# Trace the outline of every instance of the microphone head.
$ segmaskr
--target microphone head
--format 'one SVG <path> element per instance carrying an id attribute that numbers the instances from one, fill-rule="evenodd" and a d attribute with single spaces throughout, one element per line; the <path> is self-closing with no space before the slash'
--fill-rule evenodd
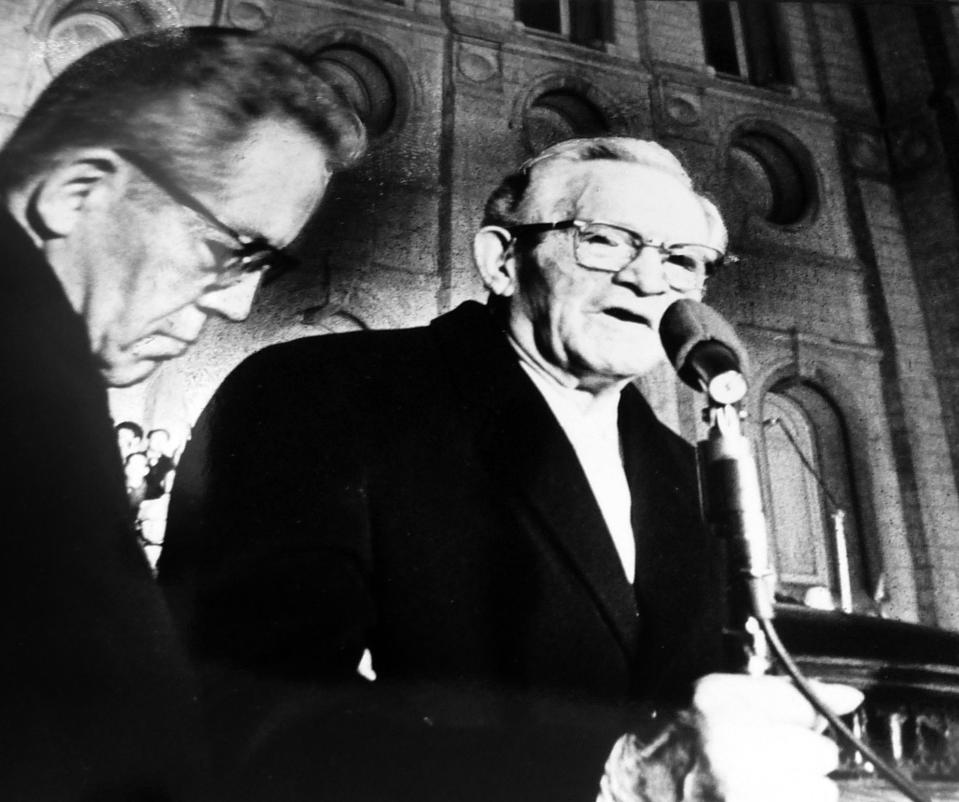
<path id="1" fill-rule="evenodd" d="M 745 376 L 749 373 L 747 353 L 730 323 L 717 312 L 703 303 L 687 299 L 679 299 L 669 306 L 663 316 L 659 329 L 661 340 L 667 356 L 680 378 L 695 390 L 708 392 L 713 401 L 723 404 L 737 403 L 745 396 L 746 388 Z"/>

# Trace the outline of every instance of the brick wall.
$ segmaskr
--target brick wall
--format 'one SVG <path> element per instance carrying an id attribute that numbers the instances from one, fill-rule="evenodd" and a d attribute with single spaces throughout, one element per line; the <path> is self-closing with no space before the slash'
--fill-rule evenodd
<path id="1" fill-rule="evenodd" d="M 814 51 L 821 64 L 822 77 L 828 92 L 828 99 L 833 107 L 869 119 L 875 119 L 875 112 L 867 81 L 866 71 L 852 14 L 849 9 L 840 4 L 819 3 L 812 6 L 811 23 L 819 45 Z"/>
<path id="2" fill-rule="evenodd" d="M 698 3 L 694 2 L 672 2 L 668 0 L 651 0 L 643 4 L 645 11 L 646 34 L 645 38 L 649 50 L 648 57 L 654 61 L 683 66 L 698 71 L 704 70 L 705 64 Z"/>

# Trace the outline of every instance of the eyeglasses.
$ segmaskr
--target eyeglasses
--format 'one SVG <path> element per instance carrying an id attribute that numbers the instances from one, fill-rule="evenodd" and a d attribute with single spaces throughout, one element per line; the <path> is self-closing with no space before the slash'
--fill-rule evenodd
<path id="1" fill-rule="evenodd" d="M 226 255 L 218 260 L 219 266 L 215 282 L 215 289 L 224 289 L 237 283 L 249 274 L 264 271 L 263 283 L 267 284 L 299 263 L 295 256 L 270 243 L 264 236 L 243 234 L 222 221 L 202 202 L 172 179 L 164 168 L 136 152 L 128 149 L 116 148 L 114 152 L 135 167 L 147 178 L 177 203 L 193 212 L 216 231 L 230 238 L 236 243 L 235 247 L 224 247 L 222 243 L 210 243 L 214 253 L 226 250 Z"/>
<path id="2" fill-rule="evenodd" d="M 573 219 L 549 223 L 533 223 L 511 226 L 506 229 L 513 235 L 556 230 L 575 229 L 574 242 L 574 255 L 578 264 L 584 268 L 617 274 L 633 262 L 644 248 L 654 248 L 662 258 L 667 283 L 675 290 L 686 291 L 700 288 L 707 275 L 722 264 L 738 261 L 738 257 L 723 252 L 711 246 L 691 243 L 667 243 L 654 241 L 622 226 L 602 222 Z"/>

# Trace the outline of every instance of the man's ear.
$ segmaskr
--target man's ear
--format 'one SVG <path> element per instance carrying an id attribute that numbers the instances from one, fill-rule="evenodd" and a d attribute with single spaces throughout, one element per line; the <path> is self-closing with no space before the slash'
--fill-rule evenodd
<path id="1" fill-rule="evenodd" d="M 503 297 L 511 296 L 516 291 L 516 260 L 511 246 L 512 237 L 506 229 L 498 226 L 485 226 L 478 231 L 474 238 L 473 248 L 474 262 L 485 286 L 492 294 Z"/>
<path id="2" fill-rule="evenodd" d="M 93 205 L 107 201 L 111 194 L 124 191 L 118 177 L 126 172 L 126 164 L 109 149 L 89 149 L 76 153 L 56 166 L 38 182 L 28 202 L 27 216 L 30 224 L 41 239 L 52 239 L 67 236 L 74 228 L 85 212 Z"/>

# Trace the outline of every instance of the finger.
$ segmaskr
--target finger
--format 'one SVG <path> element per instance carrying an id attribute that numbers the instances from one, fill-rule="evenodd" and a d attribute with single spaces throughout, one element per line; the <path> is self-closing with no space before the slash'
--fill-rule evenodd
<path id="1" fill-rule="evenodd" d="M 744 778 L 726 787 L 718 789 L 724 802 L 813 802 L 839 802 L 839 787 L 832 781 L 826 778 L 798 778 L 789 776 L 776 778 Z M 716 800 L 715 792 L 707 783 L 701 793 L 697 787 L 697 779 L 691 774 L 685 786 L 683 799 L 696 800 Z"/>
<path id="2" fill-rule="evenodd" d="M 726 726 L 704 730 L 702 734 L 702 753 L 711 772 L 721 784 L 741 777 L 779 779 L 790 776 L 805 777 L 824 776 L 838 767 L 838 748 L 833 741 L 804 728 L 788 725 L 760 726 Z"/>
<path id="3" fill-rule="evenodd" d="M 707 720 L 729 721 L 739 719 L 751 719 L 761 721 L 776 721 L 780 723 L 811 727 L 815 720 L 814 712 L 809 704 L 788 680 L 781 677 L 720 674 L 711 674 L 699 680 L 696 685 L 693 701 L 693 708 Z"/>
<path id="4" fill-rule="evenodd" d="M 857 689 L 847 685 L 835 683 L 826 683 L 814 680 L 809 682 L 817 696 L 835 715 L 844 715 L 853 711 L 862 704 L 864 697 L 863 693 Z"/>
<path id="5" fill-rule="evenodd" d="M 720 674 L 710 674 L 697 682 L 693 700 L 693 708 L 707 720 L 724 720 L 747 719 L 797 725 L 811 729 L 818 728 L 820 720 L 814 709 L 788 679 L 781 677 Z M 816 683 L 816 691 L 822 691 L 825 703 L 839 715 L 853 709 L 862 701 L 862 693 L 848 686 Z"/>

